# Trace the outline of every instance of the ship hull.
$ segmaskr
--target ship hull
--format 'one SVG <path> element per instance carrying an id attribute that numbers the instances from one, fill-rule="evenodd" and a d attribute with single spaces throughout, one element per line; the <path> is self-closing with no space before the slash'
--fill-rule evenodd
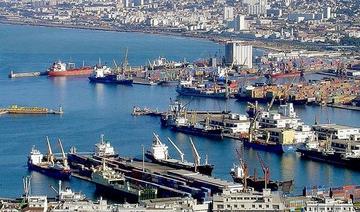
<path id="1" fill-rule="evenodd" d="M 244 146 L 252 148 L 270 152 L 278 153 L 278 154 L 291 152 L 295 152 L 296 150 L 296 145 L 289 145 L 275 144 L 271 144 L 263 142 L 250 142 L 246 140 L 243 140 L 243 142 Z"/>
<path id="2" fill-rule="evenodd" d="M 133 84 L 133 80 L 132 79 L 128 79 L 118 80 L 113 78 L 105 77 L 96 77 L 90 76 L 92 77 L 89 77 L 90 82 L 95 83 L 113 84 L 132 85 Z"/>
<path id="3" fill-rule="evenodd" d="M 125 202 L 134 204 L 139 202 L 140 198 L 139 196 L 133 193 L 124 191 L 119 189 L 116 189 L 111 186 L 109 186 L 101 184 L 94 182 L 96 186 L 96 191 L 103 195 L 107 196 L 105 197 L 120 199 Z"/>
<path id="4" fill-rule="evenodd" d="M 307 150 L 302 148 L 298 148 L 296 151 L 300 153 L 301 157 L 313 160 L 327 163 L 343 167 L 345 167 L 353 169 L 360 170 L 360 168 L 358 165 L 360 162 L 360 158 L 348 158 L 346 159 L 341 156 L 342 155 L 338 153 L 330 154 L 323 154 L 322 152 L 311 150 Z"/>
<path id="5" fill-rule="evenodd" d="M 272 78 L 280 78 L 293 77 L 300 76 L 301 74 L 301 72 L 292 72 L 290 73 L 282 73 L 268 74 L 267 76 L 271 77 Z"/>
<path id="6" fill-rule="evenodd" d="M 170 129 L 174 131 L 181 132 L 186 134 L 190 134 L 192 135 L 205 137 L 217 139 L 223 139 L 222 129 L 215 129 L 211 130 L 199 129 L 194 127 L 188 126 L 170 126 Z"/>
<path id="7" fill-rule="evenodd" d="M 292 188 L 293 182 L 292 180 L 287 181 L 277 182 L 270 180 L 267 184 L 267 188 L 273 190 L 271 191 L 276 191 L 280 190 L 286 193 L 288 193 L 290 192 Z M 264 179 L 254 179 L 254 177 L 248 177 L 247 180 L 247 186 L 254 188 L 254 190 L 261 192 L 262 192 L 265 187 L 265 183 Z M 234 182 L 244 184 L 244 180 L 245 179 L 236 177 L 231 173 Z"/>
<path id="8" fill-rule="evenodd" d="M 50 71 L 48 72 L 48 76 L 52 77 L 69 76 L 79 76 L 90 75 L 92 73 L 93 69 L 89 67 L 83 67 L 85 68 L 71 69 L 73 70 L 59 71 Z"/>
<path id="9" fill-rule="evenodd" d="M 208 93 L 210 94 L 198 92 L 189 90 L 185 90 L 181 88 L 177 88 L 176 91 L 179 95 L 186 96 L 203 97 L 212 98 L 227 99 L 229 98 L 227 94 L 225 93 Z"/>
<path id="10" fill-rule="evenodd" d="M 62 180 L 69 180 L 71 176 L 71 171 L 69 170 L 61 170 L 49 167 L 32 164 L 29 161 L 28 164 L 28 169 L 32 171 L 36 171 L 48 176 L 51 177 Z"/>
<path id="11" fill-rule="evenodd" d="M 174 168 L 183 169 L 195 172 L 195 167 L 190 165 L 182 164 L 180 160 L 176 163 L 170 161 L 164 160 L 159 160 L 155 159 L 151 153 L 146 151 L 145 156 L 154 163 L 155 163 L 163 165 Z M 213 168 L 213 165 L 201 165 L 197 167 L 197 171 L 202 174 L 206 175 L 211 176 Z"/>

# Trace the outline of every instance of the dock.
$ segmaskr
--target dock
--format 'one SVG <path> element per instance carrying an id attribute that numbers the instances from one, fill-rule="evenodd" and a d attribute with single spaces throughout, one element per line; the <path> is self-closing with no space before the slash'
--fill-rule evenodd
<path id="1" fill-rule="evenodd" d="M 14 71 L 10 71 L 9 76 L 8 74 L 9 78 L 15 78 L 30 77 L 34 77 L 45 76 L 49 73 L 47 71 L 43 72 L 35 71 L 37 72 L 23 72 L 15 73 Z"/>
<path id="2" fill-rule="evenodd" d="M 232 182 L 219 179 L 191 171 L 173 168 L 166 166 L 150 162 L 137 159 L 109 158 L 103 157 L 95 158 L 91 156 L 81 155 L 85 160 L 87 164 L 82 164 L 88 166 L 96 166 L 100 164 L 103 159 L 107 165 L 118 172 L 124 173 L 125 177 L 129 182 L 145 187 L 152 187 L 157 188 L 159 197 L 182 197 L 187 196 L 195 198 L 199 201 L 202 202 L 208 199 L 212 194 L 219 193 L 227 189 L 243 189 L 243 185 Z M 74 177 L 87 181 L 92 180 L 88 177 L 79 176 L 75 174 Z"/>

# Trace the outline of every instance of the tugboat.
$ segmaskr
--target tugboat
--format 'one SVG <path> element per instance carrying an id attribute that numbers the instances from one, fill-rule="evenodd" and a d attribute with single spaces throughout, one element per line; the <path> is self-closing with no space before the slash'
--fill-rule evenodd
<path id="1" fill-rule="evenodd" d="M 48 69 L 48 76 L 52 77 L 67 76 L 72 76 L 89 75 L 91 74 L 93 70 L 91 67 L 85 66 L 78 68 L 76 68 L 74 63 L 67 63 L 67 64 L 60 61 L 56 62 L 54 62 L 52 66 Z"/>
<path id="2" fill-rule="evenodd" d="M 96 184 L 96 189 L 101 192 L 105 194 L 112 195 L 118 195 L 121 197 L 125 197 L 127 203 L 137 203 L 141 200 L 148 199 L 153 199 L 157 197 L 157 189 L 153 188 L 142 188 L 129 183 L 131 182 L 126 180 L 124 174 L 115 171 L 109 167 L 106 166 L 104 158 L 102 161 L 102 165 L 99 167 L 92 173 L 91 178 L 92 182 Z"/>
<path id="3" fill-rule="evenodd" d="M 67 159 L 64 152 L 62 144 L 60 138 L 59 141 L 59 145 L 61 149 L 62 155 L 62 161 L 56 160 L 52 152 L 52 151 L 48 137 L 47 138 L 48 153 L 45 158 L 44 155 L 38 150 L 33 146 L 29 156 L 28 159 L 27 165 L 29 170 L 33 170 L 55 178 L 60 179 L 66 180 L 70 179 L 71 173 L 70 167 L 68 165 Z"/>
<path id="4" fill-rule="evenodd" d="M 189 170 L 194 172 L 198 172 L 202 174 L 211 176 L 212 171 L 214 166 L 208 163 L 206 158 L 205 164 L 201 165 L 200 162 L 201 157 L 199 156 L 198 152 L 193 143 L 192 139 L 190 137 L 190 141 L 194 158 L 194 163 L 189 162 L 184 160 L 184 154 L 175 144 L 169 137 L 168 141 L 173 145 L 180 155 L 181 160 L 170 158 L 168 152 L 168 146 L 162 143 L 158 135 L 153 132 L 154 136 L 151 151 L 146 151 L 145 156 L 153 162 L 156 163 L 175 168 Z"/>
<path id="5" fill-rule="evenodd" d="M 232 168 L 230 174 L 233 178 L 234 182 L 243 184 L 245 188 L 246 187 L 248 186 L 254 188 L 254 190 L 261 192 L 265 189 L 270 189 L 274 191 L 280 190 L 286 193 L 288 193 L 292 190 L 293 180 L 283 181 L 274 181 L 270 180 L 270 170 L 269 168 L 262 159 L 257 152 L 257 156 L 260 162 L 264 174 L 264 178 L 257 178 L 256 174 L 256 170 L 254 170 L 254 175 L 252 176 L 248 176 L 248 169 L 247 164 L 243 161 L 245 160 L 240 159 L 240 164 L 238 165 L 234 165 L 234 168 Z M 240 155 L 238 151 L 237 149 L 238 156 L 239 155 Z"/>
<path id="6" fill-rule="evenodd" d="M 105 66 L 96 66 L 94 69 L 94 74 L 89 77 L 90 82 L 95 83 L 115 84 L 130 85 L 134 84 L 133 83 L 133 79 L 127 77 L 123 74 L 117 73 L 116 72 L 111 70 L 109 67 Z"/>

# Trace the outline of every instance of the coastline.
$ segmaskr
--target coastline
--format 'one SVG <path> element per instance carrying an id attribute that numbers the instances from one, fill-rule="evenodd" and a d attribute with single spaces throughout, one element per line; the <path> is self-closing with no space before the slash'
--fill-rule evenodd
<path id="1" fill-rule="evenodd" d="M 147 34 L 151 34 L 171 36 L 181 37 L 188 38 L 204 40 L 213 42 L 221 44 L 226 42 L 226 41 L 231 39 L 229 39 L 211 36 L 211 38 L 207 37 L 208 36 L 198 34 L 190 33 L 173 32 L 167 31 L 163 31 L 160 29 L 147 29 L 125 28 L 113 28 L 109 27 L 91 26 L 76 25 L 66 24 L 44 23 L 27 23 L 19 21 L 15 21 L 7 20 L 0 19 L 0 24 L 16 25 L 33 26 L 47 27 L 60 28 L 74 29 L 91 30 L 99 31 L 120 32 L 130 32 Z"/>
<path id="2" fill-rule="evenodd" d="M 220 44 L 225 44 L 227 41 L 234 40 L 229 37 L 221 36 L 210 35 L 206 35 L 199 33 L 183 32 L 178 30 L 178 32 L 174 31 L 169 31 L 172 29 L 150 28 L 146 29 L 142 28 L 118 28 L 95 26 L 88 26 L 68 24 L 44 23 L 46 22 L 37 23 L 33 23 L 12 20 L 8 20 L 0 19 L 0 24 L 16 25 L 33 26 L 47 27 L 60 28 L 74 29 L 91 30 L 99 31 L 120 32 L 129 32 L 138 33 L 159 35 L 180 37 L 183 38 L 187 38 L 203 40 L 212 42 Z M 265 50 L 269 50 L 279 52 L 283 50 L 279 46 L 275 47 L 263 44 L 264 42 L 256 40 L 249 41 L 238 39 L 239 41 L 247 42 L 255 48 L 265 51 Z"/>

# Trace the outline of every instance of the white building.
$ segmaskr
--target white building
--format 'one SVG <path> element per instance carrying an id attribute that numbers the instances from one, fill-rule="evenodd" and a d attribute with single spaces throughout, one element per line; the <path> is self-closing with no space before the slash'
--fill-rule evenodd
<path id="1" fill-rule="evenodd" d="M 241 31 L 248 30 L 248 25 L 245 19 L 245 15 L 238 15 L 235 20 L 234 23 L 234 30 L 237 31 Z"/>
<path id="2" fill-rule="evenodd" d="M 298 129 L 299 127 L 304 125 L 300 118 L 298 118 L 292 103 L 289 103 L 285 105 L 280 105 L 278 109 L 278 112 L 271 112 L 265 111 L 261 112 L 259 120 L 259 125 L 263 128 L 283 128 Z"/>
<path id="3" fill-rule="evenodd" d="M 211 119 L 210 121 L 210 125 L 213 126 L 219 127 L 223 127 L 225 132 L 232 133 L 247 133 L 249 132 L 250 122 L 246 115 L 232 113 L 227 117 L 216 119 Z"/>
<path id="4" fill-rule="evenodd" d="M 324 10 L 324 18 L 326 19 L 330 19 L 331 17 L 331 7 L 326 7 Z"/>
<path id="5" fill-rule="evenodd" d="M 333 124 L 321 124 L 317 125 L 313 125 L 313 129 L 318 135 L 319 139 L 324 139 L 332 137 L 332 139 L 348 139 L 357 140 L 359 136 L 360 131 L 359 128 L 357 128 L 349 126 Z"/>
<path id="6" fill-rule="evenodd" d="M 280 197 L 281 196 L 276 195 L 269 190 L 271 189 L 266 189 L 262 192 L 249 191 L 245 192 L 231 192 L 227 190 L 220 194 L 215 194 L 213 197 L 213 207 L 212 211 L 216 212 L 223 211 L 284 211 L 285 207 Z"/>
<path id="7" fill-rule="evenodd" d="M 306 202 L 306 205 L 304 209 L 305 212 L 319 212 L 317 211 L 326 212 L 336 212 L 347 211 L 351 212 L 355 211 L 355 210 L 351 201 L 347 202 L 339 200 L 337 200 L 329 198 L 325 198 L 323 199 L 315 200 Z"/>
<path id="8" fill-rule="evenodd" d="M 234 8 L 232 7 L 224 7 L 224 17 L 223 17 L 225 21 L 232 21 L 234 18 Z"/>
<path id="9" fill-rule="evenodd" d="M 252 68 L 252 46 L 248 45 L 242 45 L 241 42 L 235 41 L 231 41 L 226 43 L 225 48 L 225 60 L 228 65 L 233 64 L 236 66 L 245 66 L 248 68 Z"/>

